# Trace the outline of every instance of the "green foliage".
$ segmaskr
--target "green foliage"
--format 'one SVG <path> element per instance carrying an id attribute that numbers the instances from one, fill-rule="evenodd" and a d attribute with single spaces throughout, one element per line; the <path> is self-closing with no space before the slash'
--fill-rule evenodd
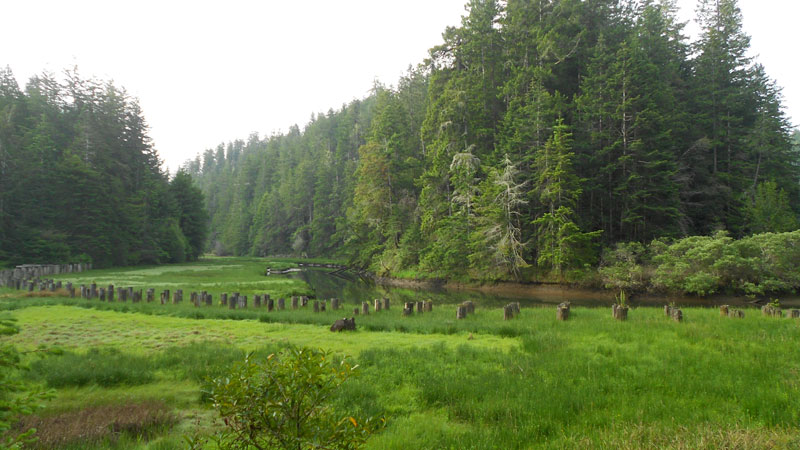
<path id="1" fill-rule="evenodd" d="M 236 365 L 230 374 L 215 380 L 209 393 L 210 398 L 227 427 L 218 438 L 219 448 L 282 448 L 286 449 L 309 448 L 353 449 L 362 447 L 371 433 L 377 429 L 378 424 L 369 419 L 360 422 L 352 417 L 339 418 L 328 405 L 339 387 L 352 376 L 357 367 L 327 351 L 290 347 L 277 354 L 271 354 L 264 360 L 258 361 L 250 354 L 243 362 Z"/>
<path id="2" fill-rule="evenodd" d="M 137 100 L 110 82 L 81 78 L 76 71 L 65 72 L 65 81 L 60 82 L 47 74 L 31 77 L 24 92 L 20 92 L 9 69 L 4 69 L 0 75 L 0 175 L 0 257 L 14 264 L 33 263 L 64 263 L 87 259 L 97 267 L 120 265 L 173 262 L 197 256 L 204 245 L 203 197 L 182 195 L 183 189 L 172 189 L 148 134 L 148 128 Z M 179 234 L 174 226 L 176 220 L 183 229 Z M 173 184 L 180 183 L 184 175 L 179 174 Z"/>
<path id="3" fill-rule="evenodd" d="M 742 18 L 736 0 L 702 0 L 698 6 L 699 39 L 689 43 L 674 0 L 627 2 L 548 0 L 498 2 L 471 0 L 460 24 L 445 31 L 442 44 L 431 49 L 428 60 L 402 78 L 395 89 L 376 85 L 367 98 L 315 116 L 303 129 L 292 127 L 288 133 L 259 139 L 256 135 L 211 149 L 184 165 L 204 192 L 211 221 L 208 246 L 221 254 L 337 256 L 346 258 L 352 265 L 384 275 L 410 274 L 466 280 L 528 279 L 552 272 L 563 279 L 595 263 L 597 243 L 613 248 L 614 244 L 707 235 L 724 228 L 735 239 L 752 232 L 792 231 L 800 208 L 800 152 L 792 145 L 790 124 L 782 109 L 779 87 L 748 54 L 749 38 L 742 30 Z M 606 283 L 642 290 L 650 273 L 624 278 L 623 265 L 604 264 Z M 711 272 L 693 273 L 692 292 L 706 292 L 720 281 Z M 513 167 L 513 203 L 497 195 L 509 167 Z M 73 181 L 90 185 L 97 181 L 88 175 Z M 108 249 L 115 244 L 98 241 L 92 245 Z M 31 148 L 47 149 L 44 138 Z M 524 270 L 534 260 L 539 270 Z"/>
<path id="4" fill-rule="evenodd" d="M 752 200 L 747 202 L 745 212 L 750 230 L 755 233 L 794 231 L 800 227 L 797 216 L 791 208 L 787 191 L 779 189 L 776 183 L 768 181 L 758 184 Z"/>
<path id="5" fill-rule="evenodd" d="M 42 407 L 42 402 L 51 396 L 50 392 L 45 392 L 26 379 L 22 374 L 25 367 L 22 363 L 20 352 L 12 345 L 5 342 L 0 342 L 0 448 L 7 449 L 20 449 L 24 444 L 35 442 L 35 428 L 23 432 L 9 431 L 19 416 L 31 414 Z M 7 337 L 18 333 L 19 329 L 15 320 L 7 317 L 0 317 L 0 337 Z"/>
<path id="6" fill-rule="evenodd" d="M 642 264 L 645 251 L 645 246 L 637 242 L 631 242 L 629 243 L 617 243 L 613 249 L 606 249 L 603 254 L 600 266 L 598 271 L 602 279 L 604 287 L 611 289 L 625 289 L 629 291 L 634 292 L 644 289 L 648 280 L 645 279 L 645 270 Z"/>

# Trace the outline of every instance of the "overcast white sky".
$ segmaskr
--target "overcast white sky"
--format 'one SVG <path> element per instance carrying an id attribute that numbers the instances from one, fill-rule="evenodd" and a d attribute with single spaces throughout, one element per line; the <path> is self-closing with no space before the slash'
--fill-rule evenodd
<path id="1" fill-rule="evenodd" d="M 445 26 L 458 24 L 467 0 L 384 0 L 206 1 L 84 1 L 3 0 L 0 10 L 3 19 L 0 28 L 0 66 L 10 65 L 22 87 L 32 74 L 46 70 L 58 73 L 77 64 L 81 75 L 113 80 L 139 99 L 157 149 L 171 170 L 203 150 L 257 132 L 263 135 L 285 131 L 291 124 L 305 125 L 313 112 L 325 112 L 368 94 L 374 79 L 394 85 L 410 64 L 421 62 L 430 47 L 440 43 Z M 800 123 L 800 86 L 796 45 L 800 0 L 740 0 L 745 30 L 751 37 L 751 51 L 784 90 L 785 104 L 794 124 Z M 696 0 L 679 0 L 685 20 L 692 18 Z"/>

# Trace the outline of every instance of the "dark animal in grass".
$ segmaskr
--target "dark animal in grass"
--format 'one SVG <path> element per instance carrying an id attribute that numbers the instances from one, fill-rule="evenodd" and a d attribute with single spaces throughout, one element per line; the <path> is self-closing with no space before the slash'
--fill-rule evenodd
<path id="1" fill-rule="evenodd" d="M 349 319 L 345 318 L 335 321 L 333 325 L 331 326 L 330 331 L 335 332 L 345 330 L 355 330 L 356 328 L 354 317 Z"/>

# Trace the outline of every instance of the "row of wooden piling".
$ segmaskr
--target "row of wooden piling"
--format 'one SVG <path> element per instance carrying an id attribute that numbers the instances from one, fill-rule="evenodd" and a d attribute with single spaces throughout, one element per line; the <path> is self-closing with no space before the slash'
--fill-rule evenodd
<path id="1" fill-rule="evenodd" d="M 50 275 L 56 275 L 64 273 L 75 273 L 93 269 L 91 263 L 71 263 L 69 264 L 26 264 L 17 266 L 13 269 L 0 270 L 0 287 L 8 287 L 20 290 L 25 289 L 29 281 L 38 282 L 42 281 L 41 278 Z"/>

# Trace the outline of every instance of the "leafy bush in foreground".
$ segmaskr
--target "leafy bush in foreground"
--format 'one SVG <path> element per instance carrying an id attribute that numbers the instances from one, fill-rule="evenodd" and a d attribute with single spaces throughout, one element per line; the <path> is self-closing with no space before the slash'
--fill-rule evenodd
<path id="1" fill-rule="evenodd" d="M 352 376 L 358 366 L 352 366 L 344 359 L 336 358 L 328 351 L 291 347 L 260 361 L 255 360 L 251 354 L 241 363 L 235 366 L 230 375 L 214 380 L 210 395 L 214 406 L 220 414 L 227 428 L 217 437 L 220 448 L 278 448 L 291 449 L 308 448 L 353 449 L 361 447 L 376 428 L 376 423 L 372 420 L 359 421 L 352 417 L 338 418 L 329 406 L 333 396 L 339 386 Z"/>

